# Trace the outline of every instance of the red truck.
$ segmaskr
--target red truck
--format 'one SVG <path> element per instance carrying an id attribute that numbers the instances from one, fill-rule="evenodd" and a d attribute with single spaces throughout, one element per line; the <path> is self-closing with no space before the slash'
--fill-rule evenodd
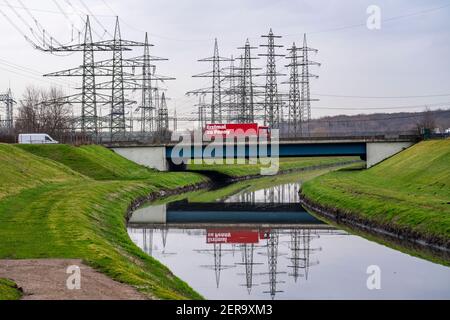
<path id="1" fill-rule="evenodd" d="M 207 124 L 204 131 L 205 135 L 212 137 L 221 135 L 224 139 L 225 138 L 230 135 L 238 136 L 242 136 L 242 135 L 247 137 L 252 136 L 266 136 L 268 139 L 270 136 L 270 130 L 268 126 L 260 126 L 256 123 L 230 123 L 228 124 Z"/>

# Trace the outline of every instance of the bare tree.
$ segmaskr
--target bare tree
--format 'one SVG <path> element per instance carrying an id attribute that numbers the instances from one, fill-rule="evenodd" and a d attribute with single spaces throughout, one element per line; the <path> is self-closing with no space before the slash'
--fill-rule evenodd
<path id="1" fill-rule="evenodd" d="M 418 123 L 417 122 L 417 127 L 420 133 L 425 132 L 423 131 L 427 130 L 431 132 L 436 126 L 436 120 L 434 116 L 432 111 L 427 107 L 424 112 L 422 117 Z"/>
<path id="2" fill-rule="evenodd" d="M 64 95 L 62 91 L 53 87 L 47 91 L 43 89 L 34 87 L 27 87 L 20 104 L 18 112 L 18 118 L 16 122 L 16 131 L 24 133 L 47 133 L 52 136 L 60 136 L 69 130 L 69 122 L 71 111 L 70 107 L 63 99 Z"/>

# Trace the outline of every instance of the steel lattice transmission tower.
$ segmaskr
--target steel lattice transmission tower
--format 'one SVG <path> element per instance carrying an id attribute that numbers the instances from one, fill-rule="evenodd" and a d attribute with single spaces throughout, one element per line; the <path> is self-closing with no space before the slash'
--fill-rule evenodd
<path id="1" fill-rule="evenodd" d="M 289 54 L 286 58 L 291 61 L 285 66 L 290 69 L 289 80 L 284 84 L 289 84 L 288 111 L 288 133 L 297 136 L 297 134 L 302 133 L 302 124 L 304 116 L 302 110 L 301 106 L 301 102 L 300 89 L 301 81 L 299 77 L 299 67 L 300 65 L 298 53 L 301 48 L 296 47 L 295 43 L 293 43 L 292 47 L 288 49 Z"/>
<path id="2" fill-rule="evenodd" d="M 238 70 L 240 75 L 239 78 L 240 81 L 239 86 L 239 94 L 240 98 L 238 112 L 238 121 L 242 123 L 253 123 L 255 120 L 255 103 L 254 99 L 255 93 L 253 81 L 253 70 L 259 70 L 259 68 L 252 67 L 252 60 L 259 58 L 255 57 L 251 57 L 251 50 L 257 47 L 251 47 L 248 39 L 247 39 L 244 47 L 237 48 L 244 50 L 244 55 L 240 57 L 240 67 L 236 69 Z"/>
<path id="3" fill-rule="evenodd" d="M 303 120 L 306 124 L 302 129 L 306 135 L 310 135 L 309 128 L 309 122 L 311 119 L 311 101 L 319 101 L 316 99 L 311 99 L 310 94 L 310 85 L 309 78 L 318 78 L 318 76 L 310 73 L 309 70 L 309 66 L 314 65 L 320 66 L 320 64 L 316 62 L 309 60 L 309 52 L 317 53 L 318 50 L 307 46 L 306 34 L 304 34 L 303 43 L 303 47 L 301 48 L 302 56 L 302 60 L 301 65 L 302 69 L 301 74 L 301 98 L 300 100 L 303 117 L 302 121 Z"/>
<path id="4" fill-rule="evenodd" d="M 229 66 L 226 68 L 227 72 L 225 77 L 228 81 L 227 82 L 228 85 L 225 91 L 225 95 L 227 96 L 227 101 L 224 108 L 226 112 L 225 118 L 227 123 L 236 122 L 239 104 L 239 88 L 236 84 L 239 74 L 236 72 L 235 61 L 232 55 L 231 57 Z M 221 106 L 224 106 L 223 102 Z"/>
<path id="5" fill-rule="evenodd" d="M 97 137 L 99 129 L 98 124 L 96 95 L 95 80 L 94 54 L 92 34 L 89 18 L 87 15 L 85 30 L 85 34 L 83 50 L 83 66 L 82 87 L 81 128 L 83 133 Z"/>
<path id="6" fill-rule="evenodd" d="M 142 92 L 141 115 L 141 133 L 149 132 L 153 131 L 153 115 L 154 109 L 153 104 L 152 73 L 152 69 L 149 49 L 148 36 L 146 32 L 145 37 L 145 41 L 143 61 L 142 71 L 143 75 L 142 86 Z"/>
<path id="7" fill-rule="evenodd" d="M 159 107 L 157 111 L 157 131 L 162 134 L 168 130 L 169 128 L 169 119 L 167 106 L 166 102 L 165 93 L 163 92 L 161 97 L 161 101 Z"/>
<path id="8" fill-rule="evenodd" d="M 206 112 L 206 108 L 205 95 L 199 95 L 199 100 L 197 106 L 196 104 L 198 111 L 198 120 L 200 128 L 205 128 L 207 121 Z"/>
<path id="9" fill-rule="evenodd" d="M 284 57 L 284 55 L 276 54 L 275 50 L 284 46 L 275 44 L 275 39 L 281 38 L 281 36 L 275 36 L 273 33 L 271 28 L 268 35 L 262 35 L 263 38 L 267 38 L 268 43 L 260 46 L 263 47 L 267 47 L 267 53 L 258 55 L 267 57 L 266 74 L 265 72 L 266 79 L 264 109 L 264 124 L 269 126 L 272 128 L 279 128 L 280 120 L 280 114 L 281 102 L 278 94 L 277 77 L 283 75 L 276 72 L 276 57 Z"/>
<path id="10" fill-rule="evenodd" d="M 119 136 L 124 135 L 126 130 L 125 115 L 125 107 L 124 84 L 123 72 L 122 55 L 122 51 L 120 47 L 121 41 L 121 36 L 119 22 L 117 18 L 114 35 L 113 44 L 112 76 L 112 92 L 111 111 L 110 115 L 111 119 L 111 140 L 115 140 Z"/>
<path id="11" fill-rule="evenodd" d="M 140 56 L 121 60 L 122 68 L 131 68 L 131 72 L 123 72 L 122 90 L 142 90 L 142 99 L 141 104 L 136 111 L 140 111 L 141 115 L 138 120 L 141 122 L 141 133 L 145 134 L 156 131 L 156 106 L 159 101 L 159 97 L 156 97 L 157 85 L 157 81 L 174 80 L 174 78 L 155 74 L 156 66 L 151 63 L 154 61 L 162 61 L 167 59 L 150 55 L 150 47 L 154 45 L 148 43 L 148 36 L 146 32 L 145 41 L 141 44 L 144 48 L 144 54 Z M 111 71 L 116 65 L 115 59 L 110 59 L 94 63 L 97 68 L 105 68 Z M 111 92 L 116 85 L 113 80 L 97 84 L 97 90 L 107 90 Z M 108 126 L 110 133 L 112 128 L 111 113 L 108 121 L 110 125 Z M 139 74 L 135 74 L 136 67 L 143 72 Z M 125 106 L 130 103 L 125 99 Z M 135 47 L 142 43 L 134 43 Z M 131 129 L 134 126 L 130 124 Z M 125 42 L 130 44 L 130 41 Z"/>
<path id="12" fill-rule="evenodd" d="M 214 46 L 214 53 L 212 57 L 210 57 L 198 60 L 198 61 L 203 62 L 212 62 L 213 71 L 203 73 L 201 74 L 195 75 L 192 77 L 199 78 L 212 78 L 212 86 L 208 88 L 199 89 L 192 91 L 188 92 L 187 95 L 194 94 L 194 95 L 211 94 L 210 117 L 211 123 L 218 123 L 222 122 L 222 91 L 221 87 L 222 77 L 221 73 L 220 62 L 230 61 L 230 58 L 220 57 L 219 52 L 217 39 L 215 39 Z"/>
<path id="13" fill-rule="evenodd" d="M 81 104 L 81 117 L 79 118 L 77 127 L 81 129 L 83 133 L 94 136 L 96 139 L 100 129 L 99 124 L 100 120 L 97 114 L 99 104 L 103 105 L 110 104 L 119 106 L 118 99 L 122 105 L 123 114 L 125 104 L 131 104 L 135 102 L 126 100 L 123 93 L 124 85 L 124 75 L 130 76 L 133 74 L 124 74 L 122 66 L 122 51 L 129 51 L 131 47 L 144 46 L 144 44 L 139 42 L 129 41 L 120 39 L 120 30 L 117 17 L 116 24 L 116 35 L 114 40 L 106 40 L 97 42 L 93 42 L 89 18 L 89 15 L 86 20 L 85 29 L 85 39 L 83 43 L 74 45 L 55 47 L 50 47 L 44 51 L 53 52 L 83 52 L 83 65 L 79 67 L 43 75 L 46 76 L 82 77 L 82 84 L 81 93 L 68 96 L 61 99 L 66 103 L 73 104 Z M 113 52 L 113 59 L 95 63 L 94 56 L 94 51 L 109 52 Z M 96 83 L 96 77 L 113 77 L 113 81 L 99 84 Z M 113 90 L 113 96 L 96 93 L 97 89 L 104 89 Z M 125 126 L 124 113 L 123 115 L 123 126 Z"/>
<path id="14" fill-rule="evenodd" d="M 16 102 L 13 98 L 11 91 L 9 88 L 6 94 L 0 94 L 0 102 L 4 102 L 6 108 L 5 113 L 5 117 L 4 126 L 8 131 L 12 130 L 14 126 L 13 119 L 13 111 L 14 105 Z"/>

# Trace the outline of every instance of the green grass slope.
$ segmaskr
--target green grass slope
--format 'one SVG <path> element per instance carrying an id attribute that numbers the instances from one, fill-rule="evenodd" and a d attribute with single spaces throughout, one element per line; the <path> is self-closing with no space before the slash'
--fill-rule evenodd
<path id="1" fill-rule="evenodd" d="M 0 300 L 18 300 L 22 297 L 22 292 L 19 290 L 14 282 L 10 280 L 0 278 Z"/>
<path id="2" fill-rule="evenodd" d="M 185 283 L 176 277 L 164 266 L 137 247 L 128 237 L 124 215 L 129 204 L 135 199 L 161 189 L 169 189 L 203 182 L 206 178 L 194 173 L 161 173 L 146 169 L 133 164 L 127 168 L 127 164 L 121 157 L 99 147 L 86 147 L 87 152 L 73 149 L 66 146 L 33 146 L 33 154 L 25 151 L 20 147 L 0 144 L 0 151 L 3 168 L 0 178 L 0 183 L 3 196 L 0 200 L 0 259 L 63 258 L 80 258 L 92 266 L 114 279 L 134 286 L 151 297 L 166 299 L 195 299 L 202 298 Z M 71 169 L 61 164 L 68 161 L 62 154 L 59 158 L 52 156 L 55 161 L 36 155 L 50 155 L 54 150 L 77 156 L 79 161 L 71 160 Z M 102 163 L 103 173 L 98 175 L 92 169 L 91 164 L 100 157 L 104 163 L 110 155 L 114 165 Z M 133 179 L 125 180 L 127 169 Z M 94 149 L 99 152 L 94 156 L 89 155 Z M 81 173 L 97 178 L 97 180 L 81 175 Z M 119 180 L 111 180 L 114 176 L 119 176 Z M 138 175 L 139 170 L 145 173 L 142 176 Z"/>
<path id="3" fill-rule="evenodd" d="M 404 229 L 414 231 L 428 239 L 437 239 L 441 244 L 449 246 L 450 242 L 450 140 L 424 141 L 392 157 L 372 168 L 362 171 L 340 171 L 324 175 L 305 183 L 302 188 L 302 192 L 307 198 L 330 208 L 338 208 L 355 216 L 400 230 Z"/>
<path id="4" fill-rule="evenodd" d="M 154 171 L 139 165 L 121 156 L 106 148 L 95 145 L 91 145 L 78 147 L 61 144 L 49 145 L 17 145 L 17 147 L 38 156 L 50 159 L 58 162 L 82 174 L 97 180 L 122 180 L 145 179 L 151 177 L 154 173 Z"/>
<path id="5" fill-rule="evenodd" d="M 7 195 L 12 195 L 17 193 L 24 189 L 49 183 L 53 183 L 82 180 L 84 178 L 74 171 L 62 165 L 33 155 L 11 145 L 4 144 L 0 144 L 0 199 Z"/>

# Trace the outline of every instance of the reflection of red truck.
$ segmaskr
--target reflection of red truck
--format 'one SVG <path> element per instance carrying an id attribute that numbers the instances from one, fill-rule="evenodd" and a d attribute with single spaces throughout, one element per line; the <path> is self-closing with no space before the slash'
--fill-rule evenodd
<path id="1" fill-rule="evenodd" d="M 260 126 L 256 123 L 231 123 L 227 124 L 207 124 L 204 131 L 205 135 L 212 137 L 217 136 L 221 136 L 225 138 L 228 136 L 233 135 L 237 137 L 242 136 L 248 137 L 253 136 L 263 136 L 270 137 L 270 130 L 268 126 Z"/>
<path id="2" fill-rule="evenodd" d="M 259 234 L 258 230 L 241 230 L 219 229 L 207 229 L 207 236 L 206 241 L 209 245 L 214 243 L 219 244 L 219 243 L 224 244 L 228 243 L 231 244 L 255 244 L 259 242 Z"/>
<path id="3" fill-rule="evenodd" d="M 207 229 L 206 243 L 211 244 L 228 244 L 256 244 L 261 240 L 270 238 L 270 229 L 255 230 L 249 229 L 240 229 L 236 230 L 230 229 Z"/>

